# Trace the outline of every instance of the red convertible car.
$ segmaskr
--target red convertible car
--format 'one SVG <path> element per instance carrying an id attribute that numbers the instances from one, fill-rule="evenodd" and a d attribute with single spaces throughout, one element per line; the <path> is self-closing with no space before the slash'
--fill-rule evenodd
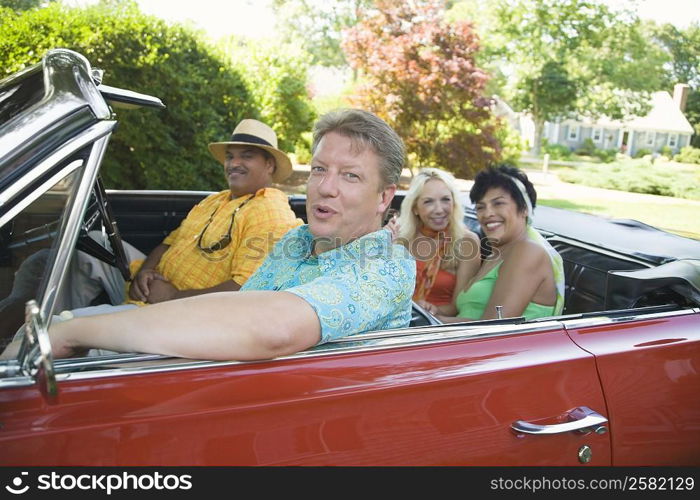
<path id="1" fill-rule="evenodd" d="M 102 85 L 101 76 L 82 55 L 66 50 L 53 50 L 38 64 L 0 82 L 0 350 L 19 331 L 24 343 L 16 358 L 0 360 L 0 465 L 610 465 L 700 465 L 700 243 L 630 221 L 612 221 L 555 209 L 539 208 L 534 224 L 564 257 L 567 285 L 565 314 L 532 321 L 514 318 L 443 325 L 417 305 L 409 328 L 358 334 L 292 355 L 260 362 L 217 362 L 132 353 L 53 360 L 45 329 L 66 286 L 67 266 L 76 247 L 94 254 L 127 272 L 120 236 L 148 253 L 206 192 L 104 191 L 98 171 L 120 107 L 163 106 L 157 98 Z M 35 252 L 47 253 L 42 265 L 28 269 L 20 265 Z M 86 232 L 101 229 L 110 245 L 96 245 Z M 290 196 L 291 206 L 303 218 L 304 196 Z M 21 273 L 30 273 L 36 286 L 22 287 Z M 468 208 L 464 219 L 477 230 L 473 212 Z"/>

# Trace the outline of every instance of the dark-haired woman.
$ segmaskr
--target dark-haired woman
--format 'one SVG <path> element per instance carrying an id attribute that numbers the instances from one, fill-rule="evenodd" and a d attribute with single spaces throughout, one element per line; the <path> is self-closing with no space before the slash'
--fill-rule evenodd
<path id="1" fill-rule="evenodd" d="M 523 316 L 527 319 L 556 315 L 562 312 L 564 300 L 564 275 L 561 257 L 531 225 L 532 211 L 536 201 L 536 193 L 532 184 L 521 170 L 507 166 L 498 166 L 481 171 L 476 176 L 470 194 L 470 199 L 475 205 L 478 222 L 492 249 L 491 254 L 484 259 L 478 271 L 456 298 L 457 317 L 438 316 L 446 322 L 463 321 L 467 319 L 490 319 Z"/>

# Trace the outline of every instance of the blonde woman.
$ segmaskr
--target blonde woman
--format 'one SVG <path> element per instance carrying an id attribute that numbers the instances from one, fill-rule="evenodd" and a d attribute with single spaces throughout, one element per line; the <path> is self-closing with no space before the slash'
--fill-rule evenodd
<path id="1" fill-rule="evenodd" d="M 457 293 L 463 289 L 480 267 L 479 239 L 477 235 L 469 230 L 463 223 L 463 209 L 455 179 L 450 173 L 434 168 L 424 168 L 413 179 L 401 206 L 400 214 L 397 220 L 397 242 L 405 246 L 416 260 L 416 285 L 413 297 L 414 301 L 434 314 L 455 315 L 457 311 L 455 300 Z"/>

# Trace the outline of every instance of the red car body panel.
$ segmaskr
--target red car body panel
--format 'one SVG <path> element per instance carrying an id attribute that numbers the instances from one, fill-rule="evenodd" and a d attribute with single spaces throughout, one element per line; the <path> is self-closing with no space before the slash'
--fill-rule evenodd
<path id="1" fill-rule="evenodd" d="M 573 341 L 595 355 L 606 398 L 613 446 L 613 465 L 648 465 L 652 464 L 683 465 L 700 464 L 700 318 L 696 313 L 682 316 L 570 330 Z"/>
<path id="2" fill-rule="evenodd" d="M 344 354 L 249 363 L 157 373 L 59 382 L 60 393 L 55 403 L 48 403 L 35 386 L 0 391 L 1 463 L 7 465 L 202 465 L 225 464 L 268 465 L 403 465 L 436 464 L 578 465 L 577 450 L 586 443 L 594 450 L 591 465 L 611 464 L 610 434 L 516 435 L 509 425 L 519 419 L 542 423 L 560 422 L 571 408 L 585 405 L 603 414 L 607 413 L 593 357 L 576 346 L 562 329 Z"/>

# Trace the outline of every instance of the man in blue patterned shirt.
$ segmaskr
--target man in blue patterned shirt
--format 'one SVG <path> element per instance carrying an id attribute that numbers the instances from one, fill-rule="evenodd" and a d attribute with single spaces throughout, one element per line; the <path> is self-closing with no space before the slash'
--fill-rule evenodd
<path id="1" fill-rule="evenodd" d="M 406 296 L 406 292 L 411 286 L 411 278 L 414 274 L 415 263 L 405 251 L 405 247 L 392 246 L 388 230 L 378 230 L 353 241 L 342 247 L 329 250 L 317 255 L 313 252 L 314 238 L 309 226 L 301 226 L 290 231 L 282 238 L 262 265 L 241 290 L 284 290 L 303 298 L 314 310 L 319 320 L 321 328 L 320 343 L 365 331 L 407 327 L 411 317 L 411 296 Z"/>
<path id="2" fill-rule="evenodd" d="M 323 115 L 314 128 L 311 169 L 307 185 L 307 225 L 292 230 L 282 238 L 262 265 L 239 292 L 221 292 L 159 303 L 148 307 L 111 314 L 79 318 L 52 325 L 50 335 L 55 357 L 66 357 L 89 347 L 128 352 L 146 352 L 202 359 L 267 359 L 300 351 L 321 342 L 365 331 L 408 326 L 411 314 L 411 298 L 415 282 L 415 263 L 404 247 L 392 244 L 390 232 L 380 227 L 383 216 L 390 206 L 405 160 L 404 144 L 392 128 L 373 114 L 358 110 L 342 110 Z"/>

